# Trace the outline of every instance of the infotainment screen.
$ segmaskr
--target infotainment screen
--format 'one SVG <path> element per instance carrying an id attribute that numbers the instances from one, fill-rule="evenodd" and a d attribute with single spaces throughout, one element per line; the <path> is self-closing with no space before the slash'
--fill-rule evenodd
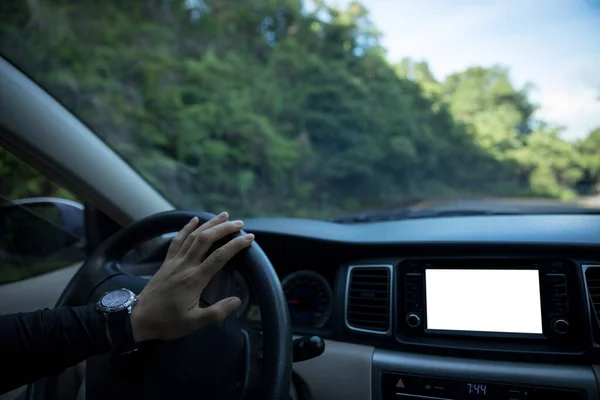
<path id="1" fill-rule="evenodd" d="M 487 332 L 532 334 L 542 334 L 542 321 L 540 287 L 538 270 L 426 269 L 425 277 L 426 293 L 426 329 L 431 330 Z"/>

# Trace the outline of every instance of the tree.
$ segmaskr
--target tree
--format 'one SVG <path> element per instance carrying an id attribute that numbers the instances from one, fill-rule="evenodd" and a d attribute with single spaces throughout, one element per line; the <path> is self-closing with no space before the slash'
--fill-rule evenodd
<path id="1" fill-rule="evenodd" d="M 581 163 L 584 169 L 585 185 L 584 191 L 587 193 L 593 193 L 600 192 L 600 126 L 590 132 L 587 137 L 578 144 L 581 159 Z"/>
<path id="2" fill-rule="evenodd" d="M 0 50 L 67 106 L 154 185 L 180 207 L 218 211 L 225 209 L 245 215 L 285 215 L 324 218 L 360 210 L 397 207 L 421 200 L 476 196 L 531 196 L 571 197 L 581 176 L 597 174 L 592 160 L 579 166 L 577 151 L 592 155 L 593 145 L 572 146 L 549 128 L 532 129 L 535 106 L 529 99 L 527 87 L 515 88 L 505 67 L 474 67 L 438 82 L 425 61 L 406 60 L 391 66 L 380 43 L 381 36 L 362 3 L 352 2 L 343 10 L 318 1 L 314 12 L 307 12 L 300 0 L 266 0 L 244 1 L 189 0 L 101 1 L 57 0 L 53 2 L 7 0 L 0 3 Z M 6 161 L 1 179 L 10 196 L 17 195 L 19 182 L 26 182 L 40 194 L 48 193 L 21 165 Z"/>

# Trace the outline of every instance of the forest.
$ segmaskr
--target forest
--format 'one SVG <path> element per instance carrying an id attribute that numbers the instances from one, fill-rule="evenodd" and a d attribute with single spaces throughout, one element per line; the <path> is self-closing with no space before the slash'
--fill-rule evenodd
<path id="1" fill-rule="evenodd" d="M 272 215 L 329 218 L 358 211 L 397 208 L 425 200 L 490 197 L 543 197 L 564 200 L 597 193 L 600 188 L 600 126 L 577 143 L 561 139 L 561 128 L 536 119 L 529 86 L 515 87 L 506 66 L 473 66 L 440 80 L 433 76 L 427 62 L 407 58 L 398 62 L 388 59 L 380 33 L 359 1 L 339 10 L 323 0 L 311 2 L 315 8 L 308 10 L 301 0 L 97 0 L 1 0 L 0 5 L 0 52 L 61 101 L 178 207 L 219 211 L 225 208 L 243 216 Z M 36 195 L 67 195 L 9 153 L 0 148 L 0 194 L 11 199 Z"/>

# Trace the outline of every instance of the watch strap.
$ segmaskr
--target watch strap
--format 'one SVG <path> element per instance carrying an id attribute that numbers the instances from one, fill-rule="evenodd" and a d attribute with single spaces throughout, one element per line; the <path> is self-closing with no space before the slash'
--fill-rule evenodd
<path id="1" fill-rule="evenodd" d="M 109 313 L 105 314 L 109 331 L 113 346 L 113 352 L 116 354 L 122 354 L 131 352 L 137 350 L 137 346 L 135 342 L 131 322 L 130 313 L 128 309 L 125 309 L 117 312 Z"/>

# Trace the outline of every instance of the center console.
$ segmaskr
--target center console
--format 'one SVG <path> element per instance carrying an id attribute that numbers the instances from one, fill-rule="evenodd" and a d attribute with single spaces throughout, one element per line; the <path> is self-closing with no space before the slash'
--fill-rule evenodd
<path id="1" fill-rule="evenodd" d="M 456 347 L 466 350 L 483 350 L 491 352 L 511 352 L 576 354 L 584 351 L 589 340 L 583 312 L 573 312 L 573 308 L 581 310 L 585 304 L 582 288 L 575 264 L 559 260 L 460 259 L 424 260 L 406 260 L 399 263 L 396 278 L 396 337 L 399 342 L 438 347 Z"/>
<path id="2" fill-rule="evenodd" d="M 472 361 L 464 359 L 439 356 L 409 354 L 377 349 L 373 356 L 372 384 L 373 388 L 372 399 L 389 400 L 462 400 L 480 399 L 501 400 L 588 400 L 598 399 L 598 389 L 594 372 L 591 366 L 520 363 L 492 361 Z"/>
<path id="3" fill-rule="evenodd" d="M 377 344 L 373 354 L 372 385 L 374 400 L 436 399 L 549 400 L 590 400 L 599 398 L 597 379 L 595 373 L 584 277 L 577 263 L 567 260 L 523 258 L 446 258 L 442 259 L 407 259 L 389 263 L 390 273 L 390 302 L 391 328 L 382 333 L 381 347 Z M 355 290 L 352 294 L 366 296 L 366 291 Z"/>

